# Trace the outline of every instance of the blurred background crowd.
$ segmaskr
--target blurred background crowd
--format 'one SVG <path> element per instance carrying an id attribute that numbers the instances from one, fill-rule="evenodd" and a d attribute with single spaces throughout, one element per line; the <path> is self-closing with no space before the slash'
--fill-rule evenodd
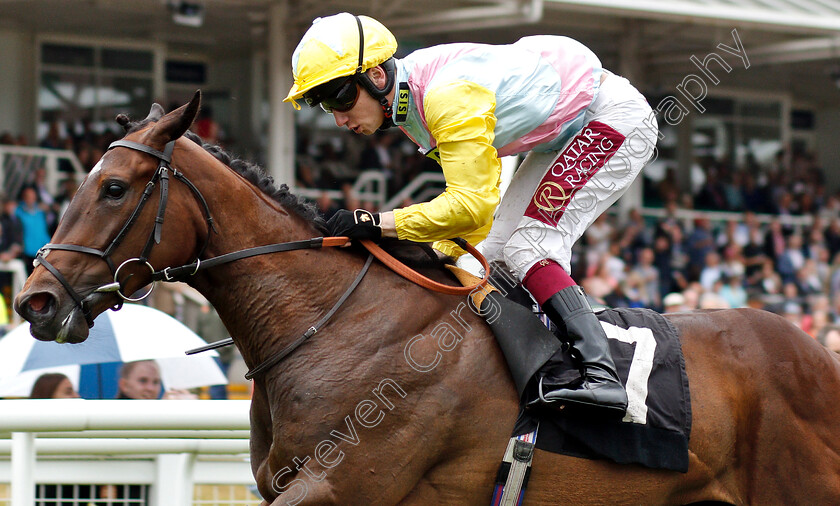
<path id="1" fill-rule="evenodd" d="M 803 151 L 792 152 L 780 150 L 770 164 L 748 163 L 736 169 L 728 161 L 709 157 L 697 158 L 691 192 L 679 191 L 674 169 L 666 165 L 662 178 L 643 177 L 645 209 L 632 209 L 625 217 L 609 210 L 589 228 L 574 249 L 573 273 L 591 297 L 612 307 L 646 307 L 661 311 L 678 311 L 698 308 L 753 307 L 780 313 L 816 338 L 825 327 L 840 323 L 840 193 L 828 192 L 824 172 L 813 154 Z M 360 200 L 353 190 L 354 181 L 367 169 L 384 173 L 389 197 L 422 172 L 440 172 L 436 163 L 418 153 L 413 145 L 397 132 L 381 132 L 366 138 L 337 133 L 314 142 L 305 134 L 298 137 L 296 177 L 298 188 L 340 190 L 341 199 L 324 190 L 315 201 L 326 218 L 340 208 L 365 208 L 376 211 L 379 202 Z M 43 185 L 43 170 L 35 170 L 18 196 L 5 196 L 0 223 L 0 260 L 21 259 L 31 270 L 31 258 L 47 242 L 78 182 L 69 171 L 62 181 L 60 194 L 50 194 Z M 86 171 L 91 169 L 118 134 L 112 131 L 93 132 L 85 123 L 71 127 L 55 122 L 37 144 L 41 147 L 73 150 Z M 224 135 L 207 115 L 193 128 L 212 142 L 224 145 Z M 8 313 L 12 296 L 9 275 L 0 272 L 1 283 Z M 0 136 L 2 142 L 27 142 L 24 138 L 5 133 Z"/>

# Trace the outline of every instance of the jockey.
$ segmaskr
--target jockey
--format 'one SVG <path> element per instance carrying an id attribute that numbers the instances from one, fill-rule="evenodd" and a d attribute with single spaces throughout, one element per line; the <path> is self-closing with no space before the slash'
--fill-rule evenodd
<path id="1" fill-rule="evenodd" d="M 372 18 L 343 13 L 315 20 L 294 51 L 292 59 L 294 83 L 286 99 L 299 109 L 298 98 L 333 115 L 337 125 L 365 135 L 396 125 L 425 153 L 440 163 L 446 180 L 446 191 L 429 202 L 377 214 L 364 210 L 341 210 L 327 223 L 332 235 L 377 240 L 384 236 L 420 242 L 435 241 L 434 248 L 468 266 L 463 250 L 447 239 L 459 236 L 476 245 L 489 260 L 504 260 L 558 328 L 565 328 L 580 361 L 584 380 L 574 385 L 550 384 L 550 375 L 540 375 L 539 396 L 545 405 L 578 404 L 624 413 L 628 397 L 617 375 L 604 331 L 581 289 L 571 277 L 571 247 L 591 223 L 623 194 L 652 155 L 659 132 L 648 102 L 627 80 L 604 69 L 596 55 L 581 43 L 563 36 L 529 36 L 510 45 L 446 44 L 418 50 L 401 59 L 393 58 L 398 44 L 389 30 Z M 501 157 L 529 151 L 500 202 Z"/>

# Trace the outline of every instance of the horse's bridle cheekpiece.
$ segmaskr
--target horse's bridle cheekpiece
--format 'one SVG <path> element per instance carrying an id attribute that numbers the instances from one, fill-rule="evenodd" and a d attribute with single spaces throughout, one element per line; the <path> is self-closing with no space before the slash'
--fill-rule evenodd
<path id="1" fill-rule="evenodd" d="M 143 144 L 121 139 L 110 144 L 108 150 L 121 147 L 149 154 L 158 160 L 158 168 L 146 186 L 139 202 L 116 236 L 104 250 L 79 245 L 50 243 L 42 247 L 36 255 L 36 265 L 43 265 L 65 288 L 84 316 L 89 328 L 93 326 L 93 319 L 89 305 L 90 297 L 97 293 L 115 292 L 121 299 L 112 309 L 119 310 L 124 301 L 139 301 L 150 295 L 157 281 L 180 281 L 205 269 L 237 260 L 270 253 L 344 245 L 349 242 L 347 237 L 321 237 L 254 247 L 225 254 L 201 261 L 201 257 L 207 248 L 212 233 L 217 231 L 206 200 L 196 186 L 181 172 L 171 166 L 176 139 L 167 143 L 162 152 Z M 157 272 L 149 262 L 149 256 L 154 245 L 160 243 L 168 196 L 169 171 L 174 177 L 185 184 L 191 191 L 204 210 L 208 228 L 204 244 L 197 254 L 194 262 L 178 267 L 167 267 Z M 371 253 L 355 279 L 333 307 L 314 325 L 295 341 L 265 360 L 245 375 L 248 380 L 261 374 L 280 362 L 324 326 L 353 292 L 367 272 L 374 256 L 406 278 L 428 288 L 450 294 L 465 294 L 487 282 L 490 271 L 485 259 L 465 241 L 458 239 L 457 243 L 479 259 L 485 269 L 485 277 L 480 283 L 472 287 L 454 287 L 433 282 L 407 269 L 370 241 L 361 241 Z M 60 250 L 90 254 L 105 260 L 113 276 L 113 282 L 100 286 L 83 298 L 69 283 L 66 278 L 45 258 L 50 250 Z M 158 182 L 160 183 L 160 199 L 154 225 L 140 256 L 126 260 L 116 267 L 110 256 L 121 243 L 140 214 Z M 133 298 L 123 292 L 130 275 L 122 282 L 119 278 L 120 271 L 133 262 L 149 267 L 151 275 L 151 287 L 140 296 Z M 232 338 L 186 352 L 192 354 L 233 344 Z"/>
<path id="2" fill-rule="evenodd" d="M 158 167 L 151 179 L 146 185 L 140 200 L 130 216 L 111 242 L 104 250 L 78 245 L 48 243 L 37 252 L 35 262 L 42 265 L 57 278 L 74 300 L 84 316 L 89 327 L 93 327 L 93 320 L 87 298 L 82 298 L 68 282 L 64 276 L 45 258 L 50 250 L 72 251 L 89 254 L 102 258 L 107 264 L 113 276 L 113 282 L 98 287 L 91 293 L 116 292 L 122 300 L 113 308 L 118 310 L 124 301 L 139 301 L 149 296 L 155 286 L 154 281 L 143 295 L 133 298 L 123 292 L 125 282 L 132 276 L 123 281 L 118 280 L 120 272 L 127 264 L 136 263 L 147 266 L 154 276 L 155 271 L 148 259 L 153 246 L 160 243 L 162 226 L 168 199 L 169 172 L 188 186 L 204 209 L 208 225 L 208 233 L 204 245 L 198 255 L 202 255 L 209 241 L 211 231 L 216 231 L 207 203 L 200 192 L 181 172 L 171 167 L 171 160 L 176 140 L 168 142 L 162 152 L 143 144 L 124 140 L 119 140 L 110 144 L 108 151 L 117 147 L 124 147 L 149 154 L 158 159 Z M 160 183 L 160 198 L 154 226 L 140 256 L 126 260 L 116 267 L 111 257 L 114 251 L 121 243 L 139 216 L 158 182 Z"/>

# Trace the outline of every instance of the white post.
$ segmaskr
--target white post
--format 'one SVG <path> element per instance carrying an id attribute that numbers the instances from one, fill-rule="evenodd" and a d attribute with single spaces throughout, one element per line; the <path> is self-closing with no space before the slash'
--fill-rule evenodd
<path id="1" fill-rule="evenodd" d="M 12 434 L 11 477 L 11 506 L 32 506 L 35 502 L 35 482 L 34 475 L 36 458 L 35 447 L 35 438 L 33 433 L 23 433 L 17 432 Z"/>
<path id="2" fill-rule="evenodd" d="M 251 120 L 251 138 L 254 139 L 253 144 L 253 148 L 261 152 L 266 146 L 267 132 L 263 131 L 266 126 L 264 104 L 266 100 L 266 72 L 267 56 L 265 50 L 256 50 L 252 53 L 251 60 L 251 112 L 250 116 Z"/>
<path id="3" fill-rule="evenodd" d="M 644 83 L 640 80 L 644 74 L 641 70 L 640 53 L 640 41 L 641 27 L 638 21 L 625 21 L 624 33 L 619 48 L 619 74 L 628 79 L 639 90 L 644 90 Z M 617 204 L 617 210 L 622 220 L 626 217 L 631 209 L 640 209 L 643 205 L 643 171 L 630 186 L 619 200 Z"/>
<path id="4" fill-rule="evenodd" d="M 285 183 L 294 191 L 295 132 L 294 111 L 291 105 L 282 102 L 292 85 L 291 60 L 292 49 L 289 44 L 287 36 L 289 30 L 284 21 L 290 18 L 288 0 L 281 0 L 272 3 L 269 9 L 268 54 L 268 88 L 270 116 L 269 124 L 267 169 L 278 184 Z"/>
<path id="5" fill-rule="evenodd" d="M 195 461 L 195 453 L 182 453 L 180 454 L 161 454 L 156 457 L 157 471 L 155 481 L 151 491 L 151 506 L 164 506 L 174 504 L 189 505 L 193 503 L 193 481 Z"/>

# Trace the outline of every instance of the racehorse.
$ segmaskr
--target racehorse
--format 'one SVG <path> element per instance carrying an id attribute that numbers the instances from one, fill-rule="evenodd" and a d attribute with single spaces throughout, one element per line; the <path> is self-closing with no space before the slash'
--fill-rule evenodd
<path id="1" fill-rule="evenodd" d="M 497 470 L 519 409 L 517 394 L 500 350 L 483 319 L 468 310 L 457 312 L 464 297 L 429 292 L 376 263 L 322 329 L 255 378 L 251 412 L 251 464 L 264 504 L 487 504 Z M 294 342 L 335 306 L 365 264 L 365 255 L 343 248 L 307 248 L 247 257 L 203 269 L 198 262 L 252 247 L 321 237 L 325 232 L 312 209 L 241 162 L 226 164 L 218 149 L 206 149 L 185 135 L 199 108 L 198 92 L 191 102 L 167 114 L 156 104 L 146 119 L 136 123 L 117 117 L 129 133 L 106 153 L 80 187 L 41 260 L 15 301 L 15 309 L 30 322 L 33 335 L 40 340 L 85 341 L 90 320 L 157 278 L 180 277 L 204 294 L 217 310 L 251 370 Z M 667 315 L 680 333 L 692 401 L 693 420 L 688 472 L 682 473 L 536 451 L 525 501 L 530 504 L 687 504 L 706 501 L 733 504 L 835 504 L 840 496 L 840 362 L 802 331 L 779 316 L 759 310 L 739 309 Z M 459 336 L 439 330 L 444 322 L 462 331 Z"/>

